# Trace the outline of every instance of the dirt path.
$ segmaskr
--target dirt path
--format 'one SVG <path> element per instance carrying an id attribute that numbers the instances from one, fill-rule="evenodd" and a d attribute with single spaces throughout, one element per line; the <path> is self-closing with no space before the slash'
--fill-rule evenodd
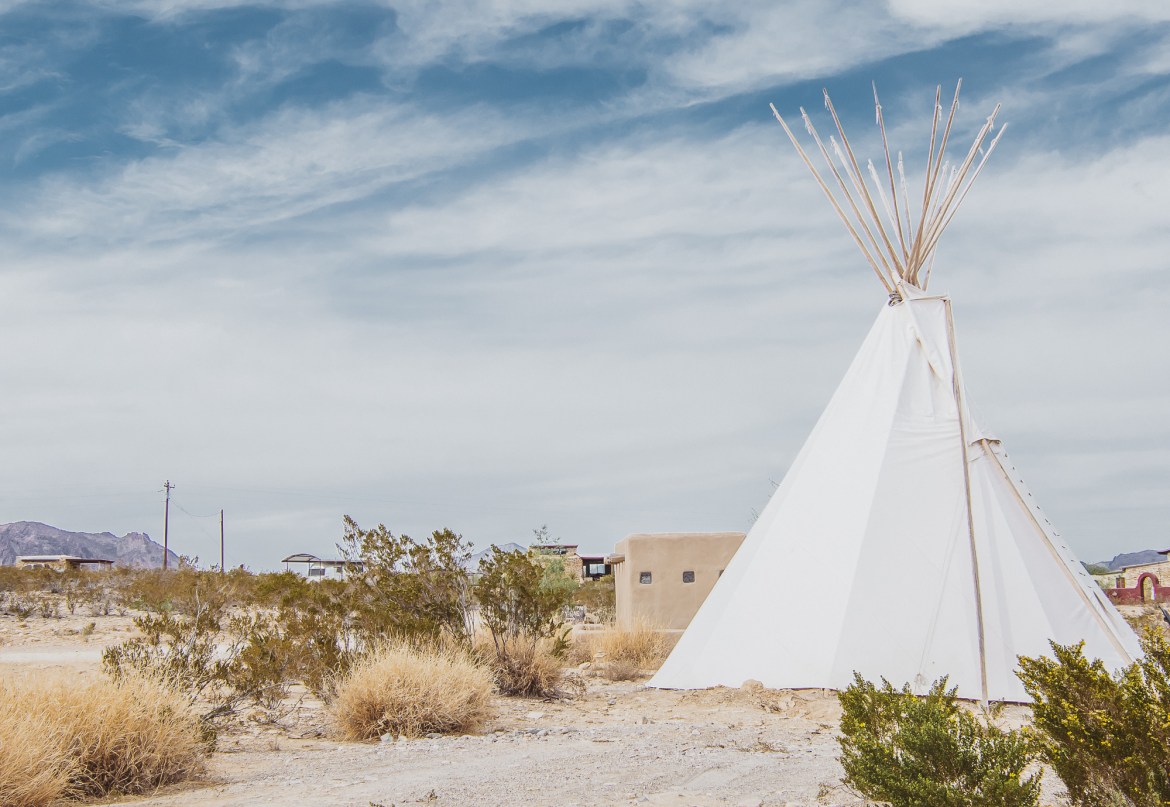
<path id="1" fill-rule="evenodd" d="M 816 692 L 794 695 L 789 715 L 769 714 L 742 692 L 721 690 L 698 693 L 660 692 L 632 684 L 594 684 L 587 696 L 567 704 L 499 699 L 501 716 L 483 735 L 389 742 L 367 745 L 269 739 L 270 748 L 216 754 L 208 786 L 135 802 L 168 807 L 287 804 L 308 805 L 548 805 L 643 804 L 662 805 L 798 805 L 855 803 L 835 786 L 840 777 L 834 735 L 836 702 Z"/>

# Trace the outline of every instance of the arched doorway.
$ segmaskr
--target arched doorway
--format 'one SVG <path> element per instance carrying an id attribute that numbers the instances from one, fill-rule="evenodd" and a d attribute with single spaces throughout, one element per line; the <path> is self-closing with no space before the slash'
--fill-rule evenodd
<path id="1" fill-rule="evenodd" d="M 1143 575 L 1140 581 L 1141 593 L 1141 598 L 1143 602 L 1152 602 L 1156 600 L 1156 593 L 1157 579 L 1152 575 Z"/>

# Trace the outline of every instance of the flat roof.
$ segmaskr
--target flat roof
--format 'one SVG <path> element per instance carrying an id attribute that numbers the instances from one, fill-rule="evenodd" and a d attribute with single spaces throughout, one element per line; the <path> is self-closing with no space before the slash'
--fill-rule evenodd
<path id="1" fill-rule="evenodd" d="M 281 563 L 311 563 L 320 564 L 326 566 L 344 566 L 361 567 L 364 565 L 362 561 L 353 561 L 342 559 L 324 559 L 308 553 L 298 553 L 282 559 Z"/>
<path id="2" fill-rule="evenodd" d="M 80 563 L 113 564 L 115 561 L 107 559 L 78 557 L 80 556 L 57 555 L 30 555 L 26 556 L 17 556 L 15 562 L 38 563 Z"/>

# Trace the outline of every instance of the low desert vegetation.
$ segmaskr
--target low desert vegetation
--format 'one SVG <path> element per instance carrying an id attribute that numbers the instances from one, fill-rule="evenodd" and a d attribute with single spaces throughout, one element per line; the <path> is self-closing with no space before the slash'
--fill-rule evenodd
<path id="1" fill-rule="evenodd" d="M 669 631 L 664 631 L 645 621 L 640 621 L 631 626 L 611 625 L 579 631 L 573 637 L 567 656 L 568 661 L 576 666 L 586 664 L 593 674 L 612 681 L 623 681 L 634 680 L 652 674 L 661 666 L 678 640 L 678 635 Z"/>
<path id="2" fill-rule="evenodd" d="M 1109 672 L 1101 661 L 1085 657 L 1082 645 L 1052 645 L 1053 657 L 1020 657 L 1018 674 L 1032 700 L 1032 724 L 1015 732 L 999 729 L 970 705 L 959 703 L 942 678 L 924 698 L 882 682 L 880 688 L 855 675 L 855 683 L 838 695 L 843 709 L 840 740 L 846 784 L 869 799 L 899 807 L 967 805 L 1035 805 L 1039 794 L 1038 762 L 1046 763 L 1066 786 L 1068 803 L 1077 807 L 1162 807 L 1170 803 L 1170 646 L 1164 628 L 1148 627 L 1142 638 L 1144 656 L 1120 671 Z"/>
<path id="3" fill-rule="evenodd" d="M 209 728 L 252 704 L 276 714 L 294 684 L 302 684 L 329 704 L 338 697 L 338 687 L 379 648 L 399 645 L 448 647 L 477 656 L 490 671 L 501 694 L 548 698 L 576 692 L 580 683 L 564 672 L 568 630 L 563 618 L 574 588 L 564 585 L 564 573 L 523 553 L 506 553 L 494 548 L 474 578 L 465 568 L 471 546 L 450 530 L 435 531 L 423 541 L 395 534 L 382 525 L 366 530 L 347 517 L 340 549 L 355 569 L 344 579 L 311 582 L 292 574 L 254 575 L 200 571 L 187 562 L 164 578 L 159 571 L 145 572 L 118 592 L 119 601 L 141 610 L 133 620 L 141 635 L 105 650 L 102 663 L 112 678 L 148 677 L 177 692 L 198 708 Z"/>
<path id="4" fill-rule="evenodd" d="M 677 641 L 677 635 L 661 630 L 646 622 L 637 622 L 629 627 L 615 626 L 588 635 L 593 650 L 596 668 L 603 677 L 613 681 L 632 680 L 654 672 L 661 666 Z"/>
<path id="5" fill-rule="evenodd" d="M 102 679 L 81 683 L 64 679 L 0 682 L 0 802 L 8 807 L 36 807 L 64 798 L 79 798 L 142 793 L 201 774 L 209 748 L 197 717 L 181 697 L 150 680 L 127 678 L 118 682 Z"/>
<path id="6" fill-rule="evenodd" d="M 839 694 L 842 710 L 840 743 L 845 784 L 869 799 L 897 807 L 1033 807 L 1039 802 L 1040 774 L 1032 771 L 1032 754 L 1023 732 L 999 729 L 957 700 L 954 689 L 946 689 L 946 677 L 934 683 L 926 697 L 915 697 L 908 686 L 898 690 L 884 680 L 879 687 L 855 674 L 855 682 Z"/>
<path id="7" fill-rule="evenodd" d="M 521 552 L 504 552 L 493 546 L 492 552 L 481 562 L 479 578 L 474 585 L 475 598 L 479 605 L 479 616 L 489 638 L 479 644 L 481 654 L 487 658 L 494 672 L 497 686 L 503 694 L 537 697 L 556 697 L 562 693 L 564 658 L 569 646 L 569 629 L 564 625 L 561 614 L 571 598 L 571 590 L 559 583 L 558 574 L 548 575 L 548 569 Z"/>
<path id="8" fill-rule="evenodd" d="M 1144 657 L 1114 675 L 1099 661 L 1085 658 L 1082 644 L 1069 646 L 1053 645 L 1054 658 L 1021 658 L 1020 677 L 1033 701 L 1033 724 L 1029 731 L 1042 759 L 1049 764 L 1065 784 L 1071 804 L 1088 807 L 1152 807 L 1170 804 L 1170 645 L 1161 629 L 1148 629 L 1143 636 Z"/>
<path id="9" fill-rule="evenodd" d="M 383 735 L 418 737 L 433 733 L 463 733 L 475 731 L 491 716 L 492 672 L 468 652 L 456 646 L 412 646 L 405 642 L 387 643 L 357 662 L 336 685 L 336 693 L 329 709 L 343 738 L 359 741 L 375 739 Z"/>
<path id="10" fill-rule="evenodd" d="M 583 688 L 579 678 L 565 670 L 569 631 L 564 616 L 578 588 L 559 562 L 539 562 L 527 554 L 492 551 L 475 576 L 465 569 L 471 546 L 451 530 L 437 530 L 420 542 L 380 526 L 366 530 L 347 517 L 339 551 L 356 565 L 344 579 L 309 582 L 298 575 L 201 570 L 190 558 L 169 571 L 116 569 L 100 573 L 0 569 L 0 607 L 22 619 L 51 618 L 87 607 L 94 617 L 131 614 L 138 635 L 104 649 L 102 681 L 75 687 L 10 685 L 0 688 L 0 804 L 22 807 L 61 799 L 137 793 L 197 774 L 217 737 L 247 705 L 251 719 L 274 721 L 287 712 L 291 687 L 301 684 L 323 699 L 341 737 L 353 739 L 475 731 L 490 717 L 492 693 L 543 698 L 568 696 Z M 96 629 L 96 620 L 83 629 L 87 636 Z"/>
<path id="11" fill-rule="evenodd" d="M 587 580 L 574 590 L 572 600 L 575 605 L 584 606 L 598 623 L 610 623 L 614 621 L 616 606 L 616 585 L 613 575 L 606 575 L 595 580 Z"/>

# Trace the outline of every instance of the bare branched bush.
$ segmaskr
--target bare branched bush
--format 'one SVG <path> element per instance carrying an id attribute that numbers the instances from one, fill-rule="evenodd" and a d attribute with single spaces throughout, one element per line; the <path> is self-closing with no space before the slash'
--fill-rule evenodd
<path id="1" fill-rule="evenodd" d="M 432 733 L 470 732 L 478 728 L 491 716 L 492 673 L 469 654 L 452 646 L 415 648 L 403 643 L 386 645 L 356 663 L 346 676 L 338 682 L 330 709 L 339 731 L 348 740 L 369 740 L 388 733 L 396 736 L 417 737 Z"/>

